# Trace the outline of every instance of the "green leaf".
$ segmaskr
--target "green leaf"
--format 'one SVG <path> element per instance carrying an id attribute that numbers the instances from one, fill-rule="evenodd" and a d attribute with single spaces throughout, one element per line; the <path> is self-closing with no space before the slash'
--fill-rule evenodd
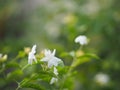
<path id="1" fill-rule="evenodd" d="M 87 54 L 83 55 L 77 58 L 74 62 L 72 66 L 73 67 L 75 67 L 84 63 L 89 62 L 93 59 L 96 60 L 100 59 L 97 55 L 93 54 Z"/>
<path id="2" fill-rule="evenodd" d="M 20 86 L 24 86 L 23 85 L 28 83 L 29 82 L 35 81 L 39 80 L 49 82 L 50 78 L 54 76 L 53 72 L 46 72 L 40 71 L 42 72 L 32 74 L 30 77 L 25 78 L 20 82 Z"/>
<path id="3" fill-rule="evenodd" d="M 62 52 L 60 55 L 60 57 L 65 57 L 69 55 L 70 54 L 66 52 Z"/>
<path id="4" fill-rule="evenodd" d="M 86 53 L 85 55 L 81 56 L 82 57 L 95 58 L 93 59 L 100 60 L 100 58 L 95 54 Z"/>
<path id="5" fill-rule="evenodd" d="M 19 64 L 15 62 L 10 62 L 6 64 L 6 68 L 20 68 Z"/>
<path id="6" fill-rule="evenodd" d="M 25 55 L 26 55 L 24 51 L 19 51 L 18 56 L 18 57 L 23 58 L 21 57 L 25 57 Z"/>
<path id="7" fill-rule="evenodd" d="M 32 88 L 38 90 L 45 90 L 45 88 L 37 83 L 38 84 L 33 83 L 35 84 L 31 83 L 27 83 L 23 85 L 22 84 L 22 88 Z"/>
<path id="8" fill-rule="evenodd" d="M 6 84 L 6 82 L 4 78 L 0 78 L 0 88 L 5 86 Z"/>
<path id="9" fill-rule="evenodd" d="M 7 78 L 8 80 L 11 79 L 16 79 L 23 75 L 23 72 L 20 70 L 17 70 L 13 71 L 7 74 Z"/>
<path id="10" fill-rule="evenodd" d="M 40 72 L 42 73 L 38 73 L 32 74 L 28 79 L 28 77 L 23 79 L 18 85 L 20 86 L 18 87 L 25 88 L 31 88 L 39 90 L 46 90 L 43 88 L 44 87 L 37 83 L 39 81 L 44 81 L 48 82 L 50 79 L 51 75 L 49 73 L 45 72 Z M 34 83 L 34 84 L 33 85 L 33 83 Z M 35 85 L 35 83 L 36 83 L 36 84 Z"/>

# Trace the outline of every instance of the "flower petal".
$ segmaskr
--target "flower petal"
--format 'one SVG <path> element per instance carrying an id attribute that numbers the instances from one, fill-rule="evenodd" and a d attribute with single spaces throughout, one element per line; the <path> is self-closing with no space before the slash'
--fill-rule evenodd
<path id="1" fill-rule="evenodd" d="M 77 43 L 81 43 L 79 44 L 84 45 L 88 43 L 87 41 L 87 37 L 85 35 L 81 35 L 77 37 L 76 36 L 75 41 Z"/>
<path id="2" fill-rule="evenodd" d="M 53 76 L 50 82 L 50 84 L 52 84 L 58 81 L 58 79 L 54 77 Z"/>
<path id="3" fill-rule="evenodd" d="M 36 58 L 34 54 L 36 53 L 36 45 L 34 45 L 31 50 L 31 52 L 29 52 L 28 59 L 28 64 L 31 64 L 32 66 L 33 59 L 37 64 L 37 62 Z"/>
<path id="4" fill-rule="evenodd" d="M 57 71 L 56 67 L 54 67 L 54 74 L 57 75 L 58 75 L 58 69 Z"/>

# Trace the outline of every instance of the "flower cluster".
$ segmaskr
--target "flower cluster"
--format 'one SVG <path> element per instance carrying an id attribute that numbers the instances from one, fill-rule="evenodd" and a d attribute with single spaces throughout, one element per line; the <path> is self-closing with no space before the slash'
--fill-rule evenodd
<path id="1" fill-rule="evenodd" d="M 54 68 L 53 73 L 54 73 L 56 77 L 52 77 L 50 81 L 50 84 L 52 84 L 58 81 L 58 78 L 57 77 L 59 73 L 58 74 L 57 66 L 63 61 L 61 59 L 56 57 L 55 55 L 56 51 L 56 49 L 53 50 L 53 52 L 49 50 L 45 49 L 44 52 L 44 57 L 39 61 L 47 63 L 47 67 L 50 69 L 53 67 Z M 28 60 L 28 64 L 32 65 L 32 64 L 34 60 L 37 64 L 37 60 L 35 56 L 36 50 L 36 45 L 33 45 L 33 46 L 30 52 L 29 51 Z M 84 45 L 88 43 L 87 41 L 87 37 L 83 35 L 79 35 L 81 36 L 78 36 L 75 40 L 76 43 L 81 43 L 79 44 Z"/>
<path id="2" fill-rule="evenodd" d="M 42 58 L 41 61 L 46 62 L 47 62 L 48 66 L 48 68 L 50 68 L 54 67 L 54 71 L 53 71 L 56 76 L 58 75 L 58 72 L 56 67 L 57 67 L 60 62 L 62 62 L 62 60 L 56 57 L 55 58 L 55 54 L 56 50 L 54 49 L 52 53 L 50 50 L 46 50 L 46 48 L 44 52 L 45 57 Z M 50 84 L 52 84 L 58 81 L 59 80 L 55 77 L 52 77 L 51 82 L 50 80 Z"/>
<path id="3" fill-rule="evenodd" d="M 40 61 L 44 62 L 48 64 L 48 66 L 47 64 L 48 68 L 50 68 L 54 67 L 54 69 L 53 73 L 57 76 L 58 75 L 58 71 L 56 67 L 59 65 L 60 62 L 61 64 L 62 60 L 56 57 L 55 56 L 56 50 L 54 49 L 52 53 L 50 50 L 46 50 L 45 48 L 44 52 L 44 56 Z M 36 56 L 35 58 L 36 49 L 36 45 L 33 45 L 33 46 L 30 52 L 29 51 L 28 60 L 28 64 L 32 65 L 33 61 L 34 60 L 37 64 Z M 52 84 L 58 81 L 59 80 L 55 77 L 52 77 L 51 82 L 50 80 L 50 84 Z"/>

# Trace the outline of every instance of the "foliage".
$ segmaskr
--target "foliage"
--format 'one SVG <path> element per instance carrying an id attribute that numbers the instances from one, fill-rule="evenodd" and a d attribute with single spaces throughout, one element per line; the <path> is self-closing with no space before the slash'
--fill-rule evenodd
<path id="1" fill-rule="evenodd" d="M 35 44 L 31 50 L 32 51 L 25 52 L 26 48 L 24 51 L 20 51 L 15 59 L 9 60 L 11 61 L 6 62 L 6 60 L 1 62 L 1 74 L 3 77 L 5 73 L 5 79 L 8 81 L 6 82 L 11 82 L 12 80 L 17 82 L 18 86 L 16 90 L 20 89 L 21 88 L 31 88 L 39 90 L 57 90 L 55 89 L 62 90 L 66 89 L 70 90 L 75 89 L 74 83 L 74 79 L 73 80 L 70 78 L 74 78 L 76 74 L 79 71 L 75 70 L 75 68 L 82 64 L 90 61 L 93 59 L 98 59 L 98 57 L 96 55 L 92 54 L 87 54 L 83 53 L 81 54 L 78 52 L 83 52 L 81 49 L 81 48 L 76 51 L 72 51 L 71 53 L 67 52 L 65 53 L 61 53 L 61 57 L 62 55 L 64 60 L 64 57 L 73 57 L 71 65 L 68 66 L 64 65 L 63 61 L 62 61 L 58 58 L 52 55 L 55 55 L 55 49 L 52 53 L 50 50 L 45 50 L 43 54 L 43 51 L 39 53 L 34 56 L 34 55 L 36 51 L 36 46 Z M 51 83 L 51 81 L 54 76 L 57 80 L 58 81 L 53 81 L 53 83 Z M 28 61 L 28 63 L 23 63 L 23 59 L 24 60 Z M 47 63 L 43 62 L 44 61 L 48 60 L 48 65 L 47 67 Z M 81 42 L 85 39 L 80 39 L 79 42 Z M 37 57 L 37 61 L 33 62 L 34 58 L 35 60 Z M 51 63 L 51 65 L 49 68 L 49 63 Z M 84 44 L 84 43 L 80 46 L 82 47 Z M 27 59 L 27 54 L 28 56 L 28 60 Z M 70 86 L 68 85 L 73 84 Z M 58 60 L 58 62 L 55 61 Z M 23 79 L 22 80 L 22 81 L 19 80 Z M 1 86 L 4 87 L 4 86 L 5 85 Z M 59 64 L 54 64 L 57 63 Z M 54 72 L 53 70 L 54 67 Z M 85 42 L 87 42 L 86 40 Z M 7 84 L 9 83 L 5 83 Z M 78 53 L 80 54 L 77 54 Z M 1 59 L 2 61 L 2 58 Z M 2 67 L 3 66 L 5 67 Z M 9 70 L 10 69 L 12 70 Z M 7 71 L 9 72 L 6 72 Z"/>
<path id="2" fill-rule="evenodd" d="M 36 0 L 32 1 L 32 0 L 28 1 L 20 0 L 13 1 L 5 0 L 1 0 L 0 3 L 0 50 L 3 54 L 0 59 L 0 90 L 12 90 L 17 88 L 17 86 L 22 90 L 32 90 L 36 89 L 49 90 L 59 89 L 78 90 L 119 90 L 120 77 L 120 65 L 119 61 L 120 37 L 119 32 L 120 34 L 120 14 L 119 10 L 120 6 L 119 4 L 119 0 Z M 56 54 L 64 63 L 64 68 L 62 63 L 57 69 L 59 73 L 58 78 L 58 82 L 50 86 L 50 81 L 53 76 L 55 76 L 53 72 L 53 68 L 49 69 L 50 68 L 44 68 L 44 63 L 40 61 L 44 56 L 42 51 L 44 48 L 48 48 L 52 50 L 56 48 L 57 54 Z M 31 65 L 27 65 L 28 59 L 28 53 L 31 48 L 27 46 L 33 46 L 31 45 L 36 44 L 38 48 L 37 51 L 36 58 L 38 62 Z M 79 51 L 79 44 L 74 44 L 75 37 L 79 35 L 85 35 L 90 38 L 88 38 L 88 45 L 84 46 Z M 100 80 L 95 78 L 101 75 Z M 102 79 L 106 77 L 106 76 L 110 79 Z"/>

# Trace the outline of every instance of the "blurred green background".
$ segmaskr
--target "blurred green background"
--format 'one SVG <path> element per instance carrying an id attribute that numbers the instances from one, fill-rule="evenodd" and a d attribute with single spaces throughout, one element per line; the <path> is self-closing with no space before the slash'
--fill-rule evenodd
<path id="1" fill-rule="evenodd" d="M 44 48 L 57 49 L 58 55 L 62 52 L 67 51 L 77 50 L 79 46 L 79 45 L 74 43 L 74 40 L 76 36 L 84 34 L 85 35 L 89 38 L 89 44 L 83 48 L 85 52 L 93 53 L 97 54 L 101 59 L 100 61 L 92 62 L 87 63 L 82 65 L 77 68 L 80 73 L 74 78 L 76 78 L 76 82 L 75 83 L 79 82 L 77 86 L 76 85 L 76 90 L 119 90 L 120 88 L 120 9 L 120 1 L 118 0 L 0 0 L 0 53 L 7 54 L 8 54 L 9 58 L 11 58 L 18 54 L 18 51 L 23 49 L 25 47 L 30 47 L 34 44 L 37 44 L 38 48 L 38 50 L 43 50 Z M 108 85 L 98 85 L 100 84 L 94 82 L 94 76 L 99 73 L 104 73 L 108 75 L 109 77 L 109 81 Z M 0 85 L 2 89 L 7 86 L 10 87 L 9 85 L 4 86 Z M 2 84 L 2 80 L 0 83 Z"/>

